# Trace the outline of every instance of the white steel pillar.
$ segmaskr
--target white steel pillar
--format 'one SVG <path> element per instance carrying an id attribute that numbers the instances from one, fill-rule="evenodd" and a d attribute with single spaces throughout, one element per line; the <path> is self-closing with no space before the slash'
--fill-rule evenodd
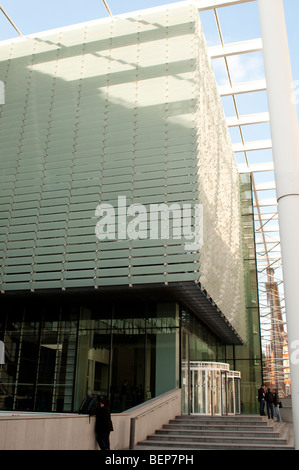
<path id="1" fill-rule="evenodd" d="M 298 276 L 299 260 L 299 134 L 296 107 L 292 97 L 292 76 L 283 4 L 283 0 L 258 0 L 262 36 L 270 118 L 271 133 L 273 145 L 273 155 L 278 204 L 278 212 L 280 231 L 286 311 L 291 375 L 292 401 L 295 439 L 295 448 L 299 451 L 299 295 L 299 280 Z"/>

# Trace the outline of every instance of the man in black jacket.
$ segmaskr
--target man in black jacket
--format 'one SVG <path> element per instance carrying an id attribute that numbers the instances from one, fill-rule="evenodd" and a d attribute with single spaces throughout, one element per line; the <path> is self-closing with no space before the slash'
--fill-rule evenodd
<path id="1" fill-rule="evenodd" d="M 265 400 L 267 404 L 267 409 L 268 419 L 273 419 L 274 417 L 274 398 L 270 388 L 269 387 L 265 395 Z"/>
<path id="2" fill-rule="evenodd" d="M 264 410 L 265 406 L 265 386 L 263 383 L 258 391 L 258 400 L 260 404 L 260 414 L 261 416 L 265 416 L 266 415 Z"/>
<path id="3" fill-rule="evenodd" d="M 96 419 L 95 428 L 96 438 L 98 443 L 101 450 L 108 451 L 110 450 L 110 432 L 113 431 L 113 426 L 112 424 L 110 411 L 107 402 L 101 398 L 98 398 L 98 406 L 96 412 Z"/>

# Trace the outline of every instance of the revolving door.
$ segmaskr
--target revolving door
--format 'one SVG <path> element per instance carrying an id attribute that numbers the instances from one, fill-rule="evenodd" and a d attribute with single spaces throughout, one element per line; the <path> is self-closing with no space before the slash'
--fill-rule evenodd
<path id="1" fill-rule="evenodd" d="M 188 411 L 184 410 L 185 413 L 205 415 L 231 415 L 240 414 L 241 410 L 240 393 L 240 382 L 241 376 L 240 372 L 235 371 L 231 371 L 229 365 L 224 363 L 203 362 L 189 361 L 188 370 L 184 371 L 186 376 L 188 376 L 188 380 L 183 381 L 182 391 L 185 398 L 185 403 L 188 407 Z"/>

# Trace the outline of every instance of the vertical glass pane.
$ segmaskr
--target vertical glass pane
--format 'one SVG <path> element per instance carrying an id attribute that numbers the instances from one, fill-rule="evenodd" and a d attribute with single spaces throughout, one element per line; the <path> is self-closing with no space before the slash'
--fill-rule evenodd
<path id="1" fill-rule="evenodd" d="M 198 412 L 199 399 L 198 382 L 199 382 L 198 377 L 198 371 L 196 370 L 192 370 L 191 375 L 192 379 L 191 380 L 191 399 L 192 407 L 191 409 L 193 414 L 197 414 Z"/>
<path id="2" fill-rule="evenodd" d="M 37 386 L 35 404 L 35 411 L 62 411 L 61 407 L 53 406 L 53 397 L 54 385 L 56 374 L 56 366 L 59 356 L 62 351 L 62 345 L 59 338 L 59 322 L 60 312 L 59 308 L 53 308 L 46 311 L 44 317 L 42 324 L 40 342 L 39 361 L 37 371 Z"/>
<path id="3" fill-rule="evenodd" d="M 111 387 L 112 411 L 123 411 L 133 406 L 137 405 L 137 398 L 140 399 L 137 387 L 144 390 L 145 352 L 145 334 L 128 334 L 126 327 L 121 334 L 121 332 L 113 334 L 112 364 Z M 151 391 L 149 387 L 146 392 L 147 399 L 151 398 Z"/>
<path id="4" fill-rule="evenodd" d="M 207 413 L 211 415 L 213 413 L 212 392 L 212 375 L 211 371 L 207 370 L 206 373 L 207 391 L 207 398 L 206 396 L 207 402 Z"/>
<path id="5" fill-rule="evenodd" d="M 227 381 L 228 399 L 228 414 L 230 414 L 234 413 L 234 387 L 233 378 L 229 377 L 228 377 Z"/>
<path id="6" fill-rule="evenodd" d="M 58 306 L 42 305 L 26 305 L 22 311 L 16 306 L 8 313 L 11 320 L 6 323 L 4 334 L 7 354 L 7 360 L 1 371 L 1 408 L 12 410 L 31 411 L 73 411 L 73 390 L 77 335 L 77 310 L 70 305 L 65 311 Z"/>
<path id="7" fill-rule="evenodd" d="M 7 314 L 7 320 L 1 324 L 3 329 L 2 335 L 5 346 L 6 356 L 6 363 L 1 366 L 1 403 L 1 409 L 11 410 L 16 409 L 16 381 L 20 355 L 19 356 L 20 351 L 22 334 L 22 329 L 23 309 L 19 308 L 14 310 L 8 309 Z"/>
<path id="8" fill-rule="evenodd" d="M 206 388 L 205 375 L 205 371 L 199 370 L 193 370 L 192 373 L 193 380 L 192 384 L 193 396 L 194 396 L 193 403 L 193 413 L 198 414 L 206 414 Z"/>
<path id="9" fill-rule="evenodd" d="M 185 330 L 182 330 L 181 351 L 181 360 L 182 365 L 181 378 L 182 400 L 182 414 L 189 414 L 189 354 L 188 339 L 188 335 Z"/>
<path id="10" fill-rule="evenodd" d="M 201 371 L 201 375 L 200 388 L 201 392 L 200 399 L 200 413 L 205 414 L 207 413 L 207 403 L 206 384 L 206 373 L 205 371 Z"/>
<path id="11" fill-rule="evenodd" d="M 179 324 L 179 312 L 176 303 L 162 303 L 157 305 L 156 312 L 151 312 L 147 320 L 147 339 L 150 344 L 151 350 L 151 355 L 150 364 L 147 360 L 147 381 L 150 380 L 150 386 L 151 396 L 157 396 L 163 393 L 178 387 L 179 385 L 180 358 L 179 353 L 180 349 Z M 147 387 L 149 386 L 149 383 L 147 382 Z"/>
<path id="12" fill-rule="evenodd" d="M 52 406 L 52 410 L 72 411 L 73 399 L 73 388 L 75 367 L 76 349 L 76 325 L 69 321 L 61 322 L 59 334 L 60 336 L 59 340 L 61 345 L 61 352 L 58 351 L 55 370 L 55 374 L 53 387 Z"/>
<path id="13" fill-rule="evenodd" d="M 222 414 L 225 415 L 227 414 L 227 386 L 226 373 L 222 373 L 221 376 L 221 382 L 222 402 Z"/>
<path id="14" fill-rule="evenodd" d="M 14 398 L 14 409 L 25 411 L 34 409 L 36 398 L 36 374 L 38 366 L 39 355 L 40 325 L 38 318 L 40 315 L 40 311 L 29 308 L 25 310 L 25 314 L 22 324 L 21 333 L 19 339 L 19 355 L 17 361 L 17 386 Z"/>
<path id="15" fill-rule="evenodd" d="M 241 412 L 241 408 L 240 391 L 240 380 L 238 379 L 234 379 L 235 399 L 235 412 L 236 414 L 240 414 Z"/>
<path id="16" fill-rule="evenodd" d="M 107 311 L 103 307 L 102 318 L 97 318 L 91 310 L 82 307 L 80 315 L 77 357 L 77 364 L 74 405 L 74 409 L 78 410 L 83 400 L 89 395 L 95 394 L 102 396 L 109 397 L 109 386 L 110 378 L 109 371 L 111 344 L 111 319 L 104 317 L 109 316 Z"/>
<path id="17" fill-rule="evenodd" d="M 214 380 L 215 400 L 215 414 L 217 415 L 221 414 L 221 378 L 220 373 L 219 371 L 215 371 L 214 374 Z"/>
<path id="18" fill-rule="evenodd" d="M 152 356 L 151 355 L 151 338 L 146 333 L 146 304 L 131 304 L 118 304 L 114 306 L 114 319 L 112 320 L 111 359 L 110 377 L 111 407 L 112 411 L 117 412 L 121 412 L 136 405 L 153 396 L 152 379 L 150 372 Z"/>

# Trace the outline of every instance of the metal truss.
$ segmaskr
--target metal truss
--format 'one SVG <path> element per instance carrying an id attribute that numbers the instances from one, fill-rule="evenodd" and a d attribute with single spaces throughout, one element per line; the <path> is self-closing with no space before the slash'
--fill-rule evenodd
<path id="1" fill-rule="evenodd" d="M 260 312 L 262 349 L 265 358 L 264 379 L 273 382 L 283 390 L 283 383 L 286 371 L 283 359 L 283 352 L 286 340 L 285 327 L 285 310 L 281 255 L 276 192 L 276 187 L 274 179 L 274 166 L 272 156 L 272 142 L 268 135 L 261 139 L 260 131 L 255 138 L 247 142 L 244 136 L 244 129 L 251 125 L 251 135 L 255 135 L 253 130 L 261 124 L 269 123 L 270 119 L 269 111 L 250 113 L 239 112 L 237 99 L 238 95 L 258 93 L 267 91 L 266 79 L 258 77 L 242 83 L 234 83 L 230 69 L 229 57 L 237 56 L 246 58 L 250 54 L 263 51 L 262 39 L 260 38 L 225 44 L 219 14 L 222 8 L 249 3 L 256 2 L 256 0 L 198 0 L 196 4 L 200 15 L 210 9 L 214 13 L 215 23 L 219 36 L 219 44 L 209 48 L 210 57 L 212 62 L 219 59 L 224 61 L 227 76 L 226 85 L 218 84 L 220 97 L 230 97 L 233 103 L 234 115 L 226 116 L 228 128 L 239 131 L 239 142 L 232 143 L 240 173 L 250 173 L 252 177 L 252 187 L 254 203 L 254 217 Z M 258 14 L 254 21 L 259 22 Z"/>

